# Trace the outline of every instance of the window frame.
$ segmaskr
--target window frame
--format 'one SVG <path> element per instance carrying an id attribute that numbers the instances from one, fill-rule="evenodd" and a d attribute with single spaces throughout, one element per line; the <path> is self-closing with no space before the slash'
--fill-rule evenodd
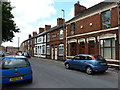
<path id="1" fill-rule="evenodd" d="M 59 56 L 64 56 L 64 44 L 59 44 Z M 62 54 L 61 52 L 62 50 Z"/>
<path id="2" fill-rule="evenodd" d="M 113 41 L 115 43 L 115 39 L 114 38 L 111 38 L 111 39 L 102 39 L 100 40 L 100 55 L 103 56 L 104 58 L 107 58 L 105 57 L 105 49 L 108 49 L 109 48 L 110 49 L 110 56 L 109 59 L 115 59 L 116 58 L 116 53 L 114 53 L 115 55 L 113 56 L 113 49 L 116 51 L 116 48 L 115 45 L 113 46 Z M 105 40 L 110 40 L 110 46 L 105 46 L 104 43 Z M 101 45 L 101 40 L 103 44 Z M 114 41 L 113 40 L 114 40 Z"/>
<path id="3" fill-rule="evenodd" d="M 59 37 L 61 38 L 59 39 L 64 39 L 64 30 L 62 29 L 61 28 L 60 32 L 59 36 L 60 35 Z M 62 35 L 61 33 L 62 31 Z"/>
<path id="4" fill-rule="evenodd" d="M 111 28 L 111 14 L 110 8 L 109 10 L 103 11 L 101 14 L 101 20 L 102 24 L 101 22 L 102 28 L 102 29 L 106 29 Z M 103 20 L 103 14 L 107 12 L 109 12 L 110 13 L 108 18 L 107 18 Z M 109 27 L 104 27 L 104 24 L 107 22 L 110 22 L 108 23 L 107 24 L 106 26 L 109 24 L 110 24 L 110 26 Z"/>
<path id="5" fill-rule="evenodd" d="M 47 45 L 47 55 L 50 55 L 50 45 Z M 48 51 L 49 49 L 49 53 Z"/>
<path id="6" fill-rule="evenodd" d="M 50 33 L 47 33 L 47 42 L 50 42 Z"/>
<path id="7" fill-rule="evenodd" d="M 70 26 L 71 32 L 70 30 L 70 35 L 75 35 L 75 22 L 74 22 L 72 23 L 71 24 L 71 28 Z"/>

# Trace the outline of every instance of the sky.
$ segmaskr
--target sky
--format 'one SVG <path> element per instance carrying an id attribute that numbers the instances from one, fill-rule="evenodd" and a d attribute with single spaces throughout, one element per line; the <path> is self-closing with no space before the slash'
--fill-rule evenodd
<path id="1" fill-rule="evenodd" d="M 12 11 L 12 13 L 14 16 L 14 20 L 16 24 L 20 29 L 20 31 L 19 33 L 15 33 L 15 37 L 13 38 L 13 42 L 6 42 L 1 45 L 6 46 L 12 46 L 16 47 L 20 46 L 20 45 L 23 41 L 28 39 L 28 35 L 35 31 L 39 32 L 39 28 L 41 27 L 44 28 L 46 24 L 47 25 L 51 25 L 51 27 L 53 27 L 57 25 L 57 18 L 63 18 L 63 11 L 62 13 L 61 9 L 64 9 L 65 13 L 65 21 L 67 21 L 74 17 L 74 4 L 78 1 L 80 1 L 80 4 L 88 8 L 95 5 L 96 4 L 101 2 L 105 0 L 8 0 L 12 3 L 10 4 L 15 7 Z M 19 46 L 18 43 L 18 37 L 19 39 Z"/>

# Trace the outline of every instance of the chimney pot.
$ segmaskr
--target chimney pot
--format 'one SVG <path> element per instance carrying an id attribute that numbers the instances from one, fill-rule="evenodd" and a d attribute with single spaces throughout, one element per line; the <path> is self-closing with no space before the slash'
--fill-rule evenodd
<path id="1" fill-rule="evenodd" d="M 44 32 L 44 28 L 39 27 L 41 28 L 39 28 L 39 33 L 40 33 Z"/>
<path id="2" fill-rule="evenodd" d="M 29 38 L 31 38 L 31 34 L 29 34 Z"/>
<path id="3" fill-rule="evenodd" d="M 37 32 L 33 32 L 33 36 L 37 35 Z"/>
<path id="4" fill-rule="evenodd" d="M 57 18 L 57 25 L 59 25 L 63 24 L 65 20 L 61 18 Z"/>
<path id="5" fill-rule="evenodd" d="M 80 4 L 79 0 L 75 5 L 74 3 L 74 16 L 78 15 L 80 12 L 85 10 L 87 8 L 84 6 L 80 5 Z"/>
<path id="6" fill-rule="evenodd" d="M 45 30 L 49 30 L 51 27 L 51 25 L 45 25 Z"/>

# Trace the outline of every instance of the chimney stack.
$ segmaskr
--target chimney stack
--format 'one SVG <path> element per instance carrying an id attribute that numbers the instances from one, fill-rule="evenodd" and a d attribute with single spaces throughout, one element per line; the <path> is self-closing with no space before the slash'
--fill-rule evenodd
<path id="1" fill-rule="evenodd" d="M 31 34 L 29 34 L 29 38 L 31 38 Z"/>
<path id="2" fill-rule="evenodd" d="M 33 32 L 33 36 L 37 35 L 37 32 Z"/>
<path id="3" fill-rule="evenodd" d="M 85 10 L 87 8 L 84 6 L 80 5 L 80 4 L 79 0 L 75 5 L 74 3 L 74 16 L 78 15 L 80 12 Z"/>
<path id="4" fill-rule="evenodd" d="M 66 21 L 64 19 L 60 18 L 58 18 L 57 21 L 57 25 L 60 25 L 64 23 Z"/>
<path id="5" fill-rule="evenodd" d="M 49 30 L 51 27 L 51 25 L 45 25 L 45 30 Z"/>
<path id="6" fill-rule="evenodd" d="M 39 28 L 39 33 L 40 33 L 44 32 L 44 28 L 39 27 L 41 28 Z"/>

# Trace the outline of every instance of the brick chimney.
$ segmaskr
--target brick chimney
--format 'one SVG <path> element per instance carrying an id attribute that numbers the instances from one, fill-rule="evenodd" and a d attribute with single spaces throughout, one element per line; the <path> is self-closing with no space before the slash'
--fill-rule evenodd
<path id="1" fill-rule="evenodd" d="M 59 25 L 63 24 L 65 20 L 61 18 L 58 18 L 57 21 L 57 25 Z"/>
<path id="2" fill-rule="evenodd" d="M 39 28 L 39 33 L 40 33 L 44 32 L 44 28 L 39 27 L 41 28 Z"/>
<path id="3" fill-rule="evenodd" d="M 29 38 L 31 38 L 31 34 L 29 34 Z"/>
<path id="4" fill-rule="evenodd" d="M 37 35 L 37 32 L 33 32 L 33 36 Z"/>
<path id="5" fill-rule="evenodd" d="M 87 8 L 84 6 L 80 5 L 80 4 L 79 0 L 75 5 L 74 3 L 74 16 L 78 15 L 81 11 L 85 10 Z"/>
<path id="6" fill-rule="evenodd" d="M 45 30 L 49 30 L 51 27 L 51 25 L 45 25 Z"/>

